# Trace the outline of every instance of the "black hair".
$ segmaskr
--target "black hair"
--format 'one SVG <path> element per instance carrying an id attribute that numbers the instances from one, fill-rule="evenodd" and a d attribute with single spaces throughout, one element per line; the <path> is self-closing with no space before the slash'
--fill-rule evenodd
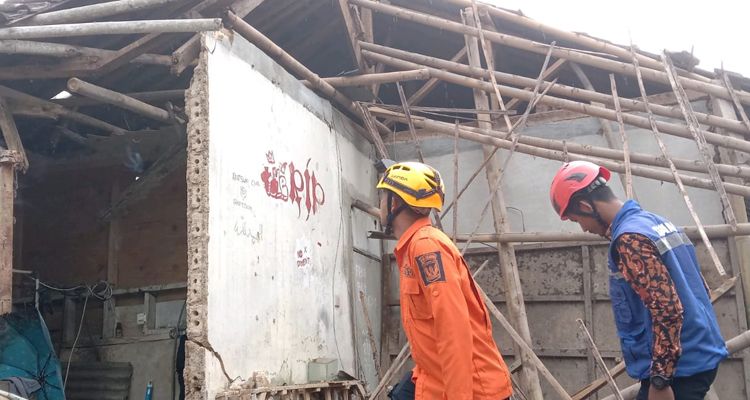
<path id="1" fill-rule="evenodd" d="M 580 209 L 580 201 L 587 201 L 591 203 L 595 201 L 602 202 L 608 202 L 616 199 L 616 196 L 609 186 L 603 185 L 589 192 L 583 191 L 579 191 L 572 196 L 566 209 L 565 214 L 584 215 L 589 215 Z"/>

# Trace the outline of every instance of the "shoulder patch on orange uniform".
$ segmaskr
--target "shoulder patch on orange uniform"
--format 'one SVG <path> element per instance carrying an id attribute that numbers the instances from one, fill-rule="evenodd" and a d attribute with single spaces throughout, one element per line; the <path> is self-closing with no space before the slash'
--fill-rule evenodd
<path id="1" fill-rule="evenodd" d="M 428 286 L 433 283 L 438 282 L 445 282 L 446 278 L 442 260 L 441 252 L 431 252 L 416 256 L 416 260 L 420 273 L 420 274 L 425 286 Z"/>

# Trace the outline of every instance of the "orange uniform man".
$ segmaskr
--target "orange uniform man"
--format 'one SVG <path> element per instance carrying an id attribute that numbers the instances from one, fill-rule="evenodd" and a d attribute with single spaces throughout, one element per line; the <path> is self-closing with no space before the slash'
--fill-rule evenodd
<path id="1" fill-rule="evenodd" d="M 413 371 L 413 381 L 415 385 L 415 400 L 498 400 L 510 398 L 512 391 L 510 375 L 493 339 L 489 314 L 478 292 L 465 261 L 452 241 L 442 232 L 431 225 L 429 215 L 432 209 L 440 210 L 443 204 L 444 187 L 438 172 L 425 164 L 412 162 L 390 164 L 379 183 L 381 221 L 387 234 L 393 233 L 398 238 L 395 253 L 400 273 L 400 300 L 402 321 L 416 366 Z"/>

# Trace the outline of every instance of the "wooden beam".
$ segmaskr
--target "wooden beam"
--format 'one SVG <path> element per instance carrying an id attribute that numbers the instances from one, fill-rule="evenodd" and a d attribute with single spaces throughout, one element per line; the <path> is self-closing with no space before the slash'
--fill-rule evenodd
<path id="1" fill-rule="evenodd" d="M 72 78 L 68 80 L 67 87 L 71 92 L 101 101 L 148 117 L 163 122 L 169 123 L 174 122 L 169 112 L 165 110 L 125 95 L 81 80 L 77 78 Z"/>
<path id="2" fill-rule="evenodd" d="M 493 93 L 494 89 L 492 84 L 477 79 L 431 67 L 423 64 L 407 61 L 365 50 L 363 45 L 363 55 L 373 60 L 380 61 L 399 69 L 409 69 L 428 68 L 432 76 L 454 84 Z M 550 96 L 544 96 L 538 101 L 542 104 L 546 104 L 555 107 L 613 121 L 617 121 L 617 114 L 614 110 L 582 104 L 578 102 L 562 98 Z M 750 154 L 750 142 L 727 137 L 703 130 L 703 134 L 709 143 L 739 150 Z M 685 125 L 661 121 L 657 121 L 657 125 L 662 133 L 692 139 L 692 135 Z M 513 87 L 500 85 L 499 90 L 512 97 L 516 97 L 528 101 L 532 99 L 534 93 Z M 624 122 L 630 125 L 650 130 L 650 121 L 646 118 L 631 114 L 622 114 Z M 606 96 L 607 101 L 611 101 L 610 96 Z M 542 85 L 545 89 L 548 85 Z"/>
<path id="3" fill-rule="evenodd" d="M 182 19 L 180 20 L 156 20 L 98 22 L 42 26 L 0 28 L 0 39 L 31 39 L 61 37 L 132 34 L 149 33 L 175 33 L 209 31 L 221 29 L 221 19 Z"/>
<path id="4" fill-rule="evenodd" d="M 348 0 L 353 4 L 359 5 L 387 15 L 464 35 L 479 36 L 478 28 L 469 27 L 457 22 L 427 14 L 416 12 L 408 9 L 370 0 Z M 633 65 L 566 48 L 558 48 L 553 51 L 552 56 L 613 72 L 632 76 L 636 73 Z M 484 36 L 489 40 L 495 43 L 539 54 L 545 54 L 549 48 L 549 45 L 510 35 L 497 32 L 485 31 Z M 723 98 L 729 98 L 728 93 L 724 87 L 701 81 L 680 76 L 680 81 L 685 88 L 701 91 Z M 641 72 L 644 78 L 650 81 L 665 84 L 669 83 L 668 77 L 664 72 L 642 67 Z M 750 104 L 750 93 L 742 91 L 736 94 L 744 104 Z"/>
<path id="5" fill-rule="evenodd" d="M 25 173 L 29 166 L 29 162 L 10 108 L 4 98 L 0 96 L 0 132 L 1 130 L 8 149 L 17 153 L 18 153 L 21 159 L 18 168 Z"/>
<path id="6" fill-rule="evenodd" d="M 127 96 L 148 103 L 157 103 L 175 100 L 183 101 L 185 96 L 185 89 L 172 89 L 168 90 L 143 92 L 123 93 Z M 108 104 L 97 100 L 84 97 L 74 96 L 62 99 L 52 99 L 51 102 L 68 107 L 75 107 L 98 106 Z"/>
<path id="7" fill-rule="evenodd" d="M 534 400 L 542 400 L 541 388 L 537 370 L 538 366 L 532 361 L 535 357 L 529 346 L 532 342 L 526 312 L 515 253 L 512 245 L 499 243 L 497 247 L 501 273 L 503 277 L 505 293 L 508 300 L 506 304 L 512 323 L 506 325 L 510 325 L 518 331 L 520 340 L 515 341 L 514 348 L 516 353 L 524 362 L 524 367 L 521 373 L 521 384 L 525 392 Z M 509 231 L 509 226 L 505 202 L 502 190 L 498 186 L 500 175 L 503 171 L 498 160 L 494 156 L 496 147 L 484 145 L 483 149 L 484 157 L 488 159 L 485 169 L 489 192 L 494 228 L 498 235 Z M 472 36 L 465 36 L 465 43 L 469 64 L 476 67 L 481 67 L 479 44 L 476 38 Z M 486 92 L 479 90 L 473 90 L 475 108 L 482 110 L 490 110 L 490 100 Z M 484 113 L 478 113 L 476 117 L 480 128 L 492 129 L 492 121 L 489 115 Z M 470 9 L 466 20 L 471 26 L 476 22 Z M 502 99 L 498 94 L 497 102 L 502 103 Z M 500 319 L 503 315 L 495 315 Z M 485 56 L 491 57 L 486 51 Z M 493 304 L 489 301 L 488 308 Z M 485 295 L 485 303 L 488 301 Z"/>
<path id="8" fill-rule="evenodd" d="M 102 58 L 113 54 L 117 51 L 89 47 L 47 42 L 30 41 L 22 40 L 0 40 L 0 53 L 5 54 L 15 54 L 36 55 L 52 57 L 71 58 L 86 56 L 92 57 L 88 62 L 96 61 L 98 58 Z M 131 61 L 137 63 L 159 65 L 170 65 L 171 63 L 169 56 L 154 54 L 144 54 Z"/>

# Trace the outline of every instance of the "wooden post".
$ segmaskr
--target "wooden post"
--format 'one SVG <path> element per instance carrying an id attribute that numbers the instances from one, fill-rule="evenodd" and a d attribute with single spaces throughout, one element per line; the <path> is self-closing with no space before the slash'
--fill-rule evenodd
<path id="1" fill-rule="evenodd" d="M 12 312 L 13 248 L 14 205 L 15 185 L 15 162 L 6 158 L 0 152 L 0 316 Z"/>
<path id="2" fill-rule="evenodd" d="M 595 326 L 594 324 L 593 311 L 595 298 L 593 290 L 590 249 L 588 245 L 581 246 L 582 267 L 584 310 L 584 315 L 585 323 L 591 326 Z M 589 381 L 593 381 L 596 377 L 595 372 L 595 362 L 593 354 L 587 352 L 587 373 Z"/>
<path id="3" fill-rule="evenodd" d="M 76 325 L 77 319 L 75 298 L 71 296 L 64 296 L 63 315 L 63 321 L 62 344 L 70 344 L 74 341 L 76 334 Z"/>
<path id="4" fill-rule="evenodd" d="M 489 78 L 491 72 L 485 69 L 472 67 L 458 62 L 446 60 L 422 54 L 410 52 L 377 44 L 361 43 L 361 48 L 368 51 L 427 66 L 452 72 L 473 78 Z M 545 81 L 543 87 L 550 85 L 550 93 L 563 97 L 567 97 L 589 102 L 598 102 L 610 106 L 614 104 L 611 96 L 606 94 L 565 85 L 559 84 L 552 85 Z M 695 113 L 701 123 L 734 131 L 750 137 L 750 130 L 740 122 L 721 118 L 714 115 L 703 113 Z M 535 85 L 535 79 L 498 71 L 492 71 L 497 81 L 512 86 L 527 86 L 528 90 Z M 682 118 L 683 116 L 680 110 L 676 108 L 657 104 L 651 104 L 652 111 L 657 115 L 676 118 Z M 645 112 L 645 105 L 642 100 L 620 97 L 621 104 L 627 109 Z M 556 65 L 560 63 L 555 63 L 550 69 Z"/>
<path id="5" fill-rule="evenodd" d="M 173 33 L 190 32 L 213 31 L 221 28 L 221 19 L 185 19 L 183 20 L 159 20 L 125 21 L 98 22 L 71 24 L 4 28 L 0 28 L 0 39 L 35 39 L 42 38 L 105 35 L 133 34 L 146 33 Z"/>
<path id="6" fill-rule="evenodd" d="M 530 345 L 532 342 L 523 298 L 523 294 L 517 267 L 517 263 L 513 247 L 509 244 L 498 243 L 498 255 L 506 296 L 506 304 L 513 326 L 519 333 L 524 342 Z M 494 230 L 499 234 L 509 231 L 508 217 L 504 199 L 501 188 L 495 186 L 499 179 L 498 174 L 503 173 L 500 169 L 500 164 L 493 156 L 494 147 L 484 145 L 483 150 L 484 156 L 489 159 L 485 168 L 493 217 Z M 542 399 L 542 392 L 536 366 L 529 362 L 533 353 L 528 354 L 528 350 L 514 343 L 515 354 L 525 361 L 521 376 L 521 385 L 525 393 L 533 400 Z M 476 38 L 472 36 L 465 36 L 469 65 L 481 68 L 479 45 Z M 487 95 L 484 91 L 474 90 L 474 98 L 475 108 L 479 110 L 490 110 L 490 103 Z M 477 113 L 479 128 L 492 129 L 492 121 L 487 113 Z M 473 12 L 467 10 L 469 15 L 468 22 L 474 24 Z M 498 102 L 502 102 L 502 98 L 498 97 Z"/>
<path id="7" fill-rule="evenodd" d="M 109 220 L 108 241 L 107 266 L 107 281 L 112 285 L 117 286 L 119 279 L 119 254 L 121 245 L 120 220 L 117 216 L 115 216 Z M 110 201 L 111 207 L 113 207 L 120 198 L 120 190 L 119 181 L 116 180 L 112 183 Z"/>

